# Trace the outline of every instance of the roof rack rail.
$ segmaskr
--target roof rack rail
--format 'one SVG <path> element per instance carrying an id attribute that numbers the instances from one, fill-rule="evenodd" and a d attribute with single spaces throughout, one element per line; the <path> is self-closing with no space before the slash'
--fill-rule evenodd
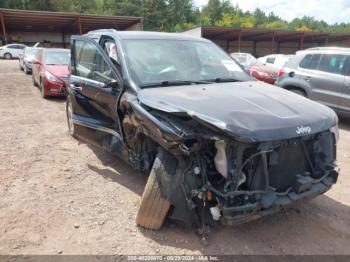
<path id="1" fill-rule="evenodd" d="M 314 47 L 303 50 L 303 51 L 314 50 L 350 50 L 350 48 L 344 47 L 339 47 L 333 46 L 331 47 Z"/>
<path id="2" fill-rule="evenodd" d="M 115 29 L 98 29 L 96 30 L 88 31 L 87 35 L 88 34 L 93 33 L 101 33 L 105 32 L 116 33 L 119 31 Z"/>

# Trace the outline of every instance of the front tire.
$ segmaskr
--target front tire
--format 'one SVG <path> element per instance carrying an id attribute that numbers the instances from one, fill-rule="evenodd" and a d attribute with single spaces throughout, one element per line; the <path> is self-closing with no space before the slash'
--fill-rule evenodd
<path id="1" fill-rule="evenodd" d="M 156 172 L 162 172 L 166 174 L 174 172 L 176 170 L 169 170 L 169 166 L 174 166 L 172 162 L 174 160 L 169 153 L 162 149 L 161 149 L 158 154 L 155 160 L 152 168 L 146 185 L 141 199 L 141 202 L 136 219 L 137 224 L 151 230 L 156 230 L 160 229 L 165 219 L 171 205 L 169 201 L 161 196 L 160 186 L 157 180 L 156 176 Z"/>
<path id="2" fill-rule="evenodd" d="M 12 58 L 12 54 L 9 53 L 5 53 L 4 55 L 4 59 L 9 60 L 13 59 Z"/>
<path id="3" fill-rule="evenodd" d="M 36 81 L 35 80 L 34 74 L 32 74 L 32 81 L 34 86 L 38 87 L 38 85 Z"/>
<path id="4" fill-rule="evenodd" d="M 42 80 L 41 78 L 40 81 L 39 86 L 42 98 L 46 99 L 47 97 L 45 90 L 45 86 L 44 88 Z"/>

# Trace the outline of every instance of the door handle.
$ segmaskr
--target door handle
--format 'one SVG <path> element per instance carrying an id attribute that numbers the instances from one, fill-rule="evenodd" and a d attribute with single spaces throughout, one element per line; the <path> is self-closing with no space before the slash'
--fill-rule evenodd
<path id="1" fill-rule="evenodd" d="M 349 83 L 345 83 L 345 86 L 350 89 L 350 81 Z"/>
<path id="2" fill-rule="evenodd" d="M 70 84 L 70 88 L 73 90 L 78 91 L 82 91 L 82 87 L 80 86 L 75 85 L 77 84 Z"/>
<path id="3" fill-rule="evenodd" d="M 305 76 L 304 79 L 309 82 L 312 78 L 309 76 Z"/>

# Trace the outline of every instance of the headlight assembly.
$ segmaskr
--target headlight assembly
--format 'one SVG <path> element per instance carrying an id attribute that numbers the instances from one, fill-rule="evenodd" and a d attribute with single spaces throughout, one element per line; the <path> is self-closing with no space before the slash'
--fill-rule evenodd
<path id="1" fill-rule="evenodd" d="M 61 83 L 62 82 L 48 71 L 45 71 L 45 74 L 48 80 L 51 82 Z"/>

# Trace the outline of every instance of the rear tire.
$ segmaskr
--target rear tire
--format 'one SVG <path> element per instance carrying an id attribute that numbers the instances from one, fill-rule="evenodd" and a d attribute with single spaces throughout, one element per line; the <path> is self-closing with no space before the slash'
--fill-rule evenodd
<path id="1" fill-rule="evenodd" d="M 292 90 L 288 90 L 290 91 L 301 96 L 306 97 L 307 97 L 306 93 L 304 91 L 296 89 L 290 89 Z"/>
<path id="2" fill-rule="evenodd" d="M 4 55 L 4 59 L 8 60 L 12 59 L 12 54 L 8 53 L 5 53 Z"/>
<path id="3" fill-rule="evenodd" d="M 76 138 L 76 132 L 75 125 L 73 121 L 73 110 L 70 100 L 69 102 L 69 97 L 67 97 L 66 104 L 66 109 L 67 121 L 69 132 L 72 137 Z"/>
<path id="4" fill-rule="evenodd" d="M 161 195 L 160 187 L 156 177 L 156 172 L 163 172 L 167 173 L 170 171 L 168 167 L 174 160 L 169 153 L 161 149 L 158 154 L 155 160 L 152 168 L 146 185 L 141 199 L 141 202 L 136 219 L 137 224 L 151 230 L 156 230 L 160 229 L 165 219 L 171 205 L 171 204 L 168 200 L 163 198 Z"/>

